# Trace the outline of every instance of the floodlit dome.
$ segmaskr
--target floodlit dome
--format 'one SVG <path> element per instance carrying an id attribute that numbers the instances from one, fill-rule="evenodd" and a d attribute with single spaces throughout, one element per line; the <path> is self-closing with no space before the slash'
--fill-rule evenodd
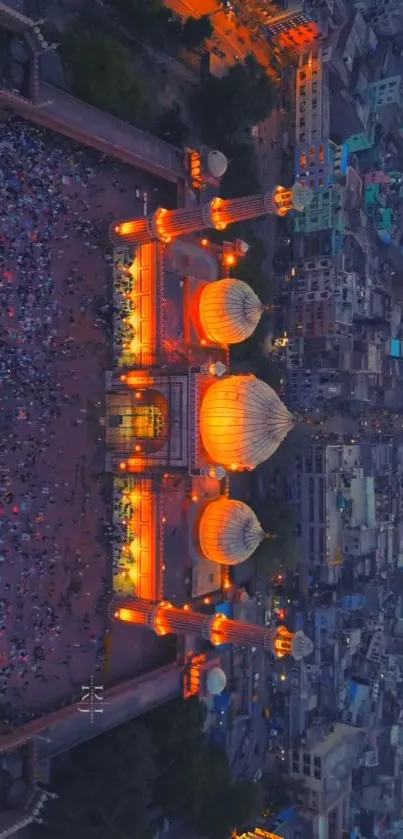
<path id="1" fill-rule="evenodd" d="M 246 340 L 255 330 L 259 322 L 264 307 L 255 293 L 247 284 L 240 280 L 233 278 L 227 278 L 206 284 L 201 294 L 199 309 L 200 322 L 206 335 L 210 340 L 220 344 L 234 344 Z"/>
<path id="2" fill-rule="evenodd" d="M 272 456 L 294 424 L 293 417 L 272 388 L 252 375 L 233 375 L 212 383 L 203 397 L 200 414 L 200 431 L 204 448 L 212 460 L 230 469 L 252 469 Z"/>
<path id="3" fill-rule="evenodd" d="M 229 565 L 236 565 L 242 563 L 252 555 L 264 537 L 264 533 L 256 516 L 252 509 L 241 501 L 224 498 L 209 503 L 202 515 L 199 527 L 199 540 L 203 554 L 210 560 L 217 563 Z"/>
<path id="4" fill-rule="evenodd" d="M 212 668 L 209 672 L 207 676 L 206 684 L 208 692 L 212 695 L 218 695 L 222 693 L 226 686 L 227 682 L 227 678 L 225 672 L 221 668 L 217 666 Z"/>
<path id="5" fill-rule="evenodd" d="M 223 177 L 227 170 L 228 166 L 228 161 L 225 155 L 221 152 L 217 150 L 213 150 L 208 153 L 207 160 L 207 165 L 209 172 L 214 178 L 219 179 Z"/>

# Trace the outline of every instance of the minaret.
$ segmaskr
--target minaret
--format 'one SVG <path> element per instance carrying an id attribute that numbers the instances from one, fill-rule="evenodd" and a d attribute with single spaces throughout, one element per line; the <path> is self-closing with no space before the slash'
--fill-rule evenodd
<path id="1" fill-rule="evenodd" d="M 215 646 L 228 643 L 251 647 L 257 646 L 262 647 L 273 654 L 277 658 L 282 658 L 287 655 L 292 655 L 295 660 L 300 660 L 312 653 L 313 643 L 303 632 L 292 633 L 284 626 L 269 628 L 229 619 L 221 613 L 212 615 L 194 612 L 188 607 L 179 608 L 166 601 L 158 604 L 153 604 L 134 598 L 114 598 L 109 607 L 109 616 L 116 620 L 146 626 L 160 636 L 169 634 L 198 636 L 205 639 Z"/>
<path id="2" fill-rule="evenodd" d="M 284 216 L 292 209 L 302 212 L 312 199 L 311 191 L 297 182 L 291 189 L 276 185 L 270 193 L 227 200 L 215 196 L 210 202 L 195 207 L 170 210 L 159 208 L 154 214 L 144 217 L 115 222 L 110 225 L 110 240 L 113 245 L 130 244 L 140 245 L 155 240 L 166 244 L 179 237 L 210 228 L 223 231 L 230 224 L 271 214 Z"/>

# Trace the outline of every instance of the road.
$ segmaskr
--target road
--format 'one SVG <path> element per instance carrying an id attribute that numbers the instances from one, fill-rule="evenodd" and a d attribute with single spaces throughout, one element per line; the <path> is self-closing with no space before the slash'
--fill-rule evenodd
<path id="1" fill-rule="evenodd" d="M 6 741 L 8 746 L 16 745 L 28 738 L 36 738 L 38 742 L 38 757 L 40 762 L 67 751 L 93 737 L 119 726 L 176 697 L 181 694 L 181 669 L 175 663 L 156 670 L 149 674 L 104 691 L 102 702 L 97 702 L 97 711 L 102 709 L 102 713 L 94 713 L 92 723 L 90 713 L 79 712 L 77 706 L 70 706 L 41 719 L 19 727 L 11 734 L 0 738 L 0 744 Z"/>
<path id="2" fill-rule="evenodd" d="M 170 0 L 165 0 L 165 5 L 170 8 L 180 17 L 193 17 L 198 18 L 204 15 L 209 15 L 215 30 L 215 35 L 211 40 L 211 46 L 217 48 L 225 54 L 226 64 L 233 65 L 238 59 L 245 59 L 247 55 L 254 53 L 260 64 L 268 69 L 270 68 L 270 58 L 268 46 L 263 40 L 258 43 L 252 42 L 247 29 L 238 25 L 234 19 L 225 14 L 220 3 L 214 0 Z"/>

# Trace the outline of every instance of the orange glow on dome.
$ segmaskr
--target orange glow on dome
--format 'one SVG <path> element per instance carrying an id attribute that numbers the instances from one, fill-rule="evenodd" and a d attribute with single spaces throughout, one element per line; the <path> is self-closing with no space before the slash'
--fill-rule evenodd
<path id="1" fill-rule="evenodd" d="M 216 381 L 210 385 L 203 398 L 200 413 L 200 429 L 202 441 L 205 451 L 211 460 L 229 469 L 236 462 L 238 469 L 252 469 L 272 456 L 293 425 L 293 418 L 271 387 L 253 376 L 243 375 L 234 375 Z"/>
<path id="2" fill-rule="evenodd" d="M 204 556 L 211 561 L 223 565 L 237 565 L 243 562 L 252 555 L 264 537 L 264 533 L 254 512 L 249 506 L 240 501 L 221 497 L 220 499 L 212 501 L 206 506 L 201 517 L 199 527 L 199 543 Z"/>
<path id="3" fill-rule="evenodd" d="M 199 300 L 199 318 L 202 330 L 209 340 L 222 346 L 239 343 L 250 337 L 255 330 L 260 320 L 264 307 L 251 287 L 242 281 L 235 278 L 225 278 L 217 281 L 206 283 L 201 292 Z"/>

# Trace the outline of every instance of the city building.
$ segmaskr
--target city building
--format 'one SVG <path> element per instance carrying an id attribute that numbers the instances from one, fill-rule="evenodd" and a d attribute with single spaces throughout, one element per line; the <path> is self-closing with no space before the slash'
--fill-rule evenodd
<path id="1" fill-rule="evenodd" d="M 350 803 L 352 780 L 352 771 L 362 747 L 360 730 L 349 725 L 335 722 L 334 724 L 311 726 L 301 738 L 301 742 L 289 750 L 289 775 L 294 781 L 299 780 L 303 783 L 308 801 L 304 816 L 309 817 L 312 823 L 312 837 L 327 839 L 340 839 L 349 826 Z"/>
<path id="2" fill-rule="evenodd" d="M 334 231 L 343 232 L 348 225 L 348 217 L 345 208 L 345 201 L 346 197 L 345 188 L 341 186 L 336 186 L 321 189 L 323 190 L 314 190 L 312 199 L 309 205 L 303 213 L 294 219 L 294 228 L 296 235 L 301 234 L 305 235 L 328 229 Z"/>
<path id="3" fill-rule="evenodd" d="M 401 75 L 398 75 L 381 79 L 375 82 L 370 83 L 368 87 L 368 100 L 373 111 L 377 111 L 391 105 L 396 105 L 401 107 L 403 103 L 403 88 Z"/>
<path id="4" fill-rule="evenodd" d="M 300 56 L 298 66 L 296 78 L 296 122 L 295 145 L 311 144 L 329 138 L 330 122 L 328 76 L 327 56 L 322 47 L 317 47 L 313 50 L 309 51 Z"/>
<path id="5" fill-rule="evenodd" d="M 402 30 L 403 20 L 403 9 L 400 0 L 355 0 L 355 8 L 361 12 L 370 22 L 371 26 L 378 35 L 385 36 L 392 36 L 400 34 Z"/>
<path id="6" fill-rule="evenodd" d="M 338 178 L 344 177 L 347 171 L 349 151 L 345 145 L 338 146 L 327 139 L 319 141 L 297 145 L 295 153 L 295 176 L 297 180 L 314 190 L 320 190 L 328 187 L 336 182 Z"/>
<path id="7" fill-rule="evenodd" d="M 299 0 L 299 2 L 293 3 L 291 7 L 270 16 L 267 23 L 267 31 L 272 40 L 281 48 L 297 55 L 311 49 L 322 37 L 326 37 L 328 29 L 328 16 L 327 11 L 306 0 Z"/>

